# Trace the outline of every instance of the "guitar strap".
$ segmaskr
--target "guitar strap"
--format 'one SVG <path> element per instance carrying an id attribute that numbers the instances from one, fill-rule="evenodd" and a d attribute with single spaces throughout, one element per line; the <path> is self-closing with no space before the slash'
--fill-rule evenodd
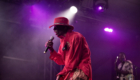
<path id="1" fill-rule="evenodd" d="M 123 62 L 121 67 L 120 70 L 121 72 L 123 67 L 123 66 L 125 62 Z"/>
<path id="2" fill-rule="evenodd" d="M 125 62 L 123 62 L 121 67 L 120 70 L 121 72 L 124 65 Z M 119 79 L 121 75 L 121 74 L 120 72 L 119 75 Z"/>

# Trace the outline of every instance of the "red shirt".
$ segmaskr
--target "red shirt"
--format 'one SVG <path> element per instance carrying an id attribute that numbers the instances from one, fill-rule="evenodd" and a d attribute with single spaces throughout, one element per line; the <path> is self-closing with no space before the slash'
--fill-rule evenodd
<path id="1" fill-rule="evenodd" d="M 76 68 L 80 69 L 88 76 L 89 80 L 92 80 L 92 72 L 91 65 L 90 50 L 87 43 L 85 39 L 80 33 L 72 31 L 68 31 L 70 32 L 67 32 L 65 37 L 62 39 L 60 39 L 60 43 L 61 43 L 59 47 L 58 53 L 55 51 L 51 52 L 50 59 L 55 61 L 56 63 L 60 65 L 64 65 L 64 67 L 62 71 L 57 74 L 59 75 L 63 75 L 68 76 L 70 72 L 70 76 L 68 77 L 72 77 L 73 73 Z M 63 48 L 67 43 L 67 48 L 66 50 L 62 50 Z M 63 79 L 65 80 L 67 78 Z"/>

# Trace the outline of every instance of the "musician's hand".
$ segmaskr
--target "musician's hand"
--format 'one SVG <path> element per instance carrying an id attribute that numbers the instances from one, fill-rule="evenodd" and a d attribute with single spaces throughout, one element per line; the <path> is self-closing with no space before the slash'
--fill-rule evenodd
<path id="1" fill-rule="evenodd" d="M 123 74 L 126 75 L 130 73 L 128 71 L 124 71 L 119 70 L 117 71 L 119 74 Z"/>
<path id="2" fill-rule="evenodd" d="M 45 46 L 50 48 L 49 49 L 52 53 L 54 51 L 53 46 L 53 42 L 49 40 L 49 41 L 45 43 Z"/>
<path id="3" fill-rule="evenodd" d="M 46 42 L 45 46 L 47 47 L 51 47 L 49 48 L 53 47 L 53 42 L 49 40 L 50 41 Z"/>
<path id="4" fill-rule="evenodd" d="M 60 76 L 58 75 L 56 79 L 57 80 L 59 80 Z"/>
<path id="5" fill-rule="evenodd" d="M 63 75 L 58 75 L 56 79 L 57 80 L 63 80 L 65 79 L 61 76 Z"/>

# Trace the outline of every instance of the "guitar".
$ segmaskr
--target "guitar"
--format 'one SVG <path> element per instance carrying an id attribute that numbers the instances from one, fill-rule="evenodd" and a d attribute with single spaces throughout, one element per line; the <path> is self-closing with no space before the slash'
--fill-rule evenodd
<path id="1" fill-rule="evenodd" d="M 129 74 L 124 77 L 125 79 L 126 80 L 134 80 L 134 75 L 133 74 Z"/>
<path id="2" fill-rule="evenodd" d="M 134 75 L 132 74 L 127 74 L 129 75 L 119 77 L 118 75 L 116 78 L 116 80 L 125 80 L 123 79 L 128 80 L 134 80 Z"/>

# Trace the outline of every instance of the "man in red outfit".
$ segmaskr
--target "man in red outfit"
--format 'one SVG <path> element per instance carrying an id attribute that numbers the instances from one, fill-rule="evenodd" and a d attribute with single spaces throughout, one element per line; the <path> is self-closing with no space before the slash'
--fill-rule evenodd
<path id="1" fill-rule="evenodd" d="M 56 19 L 55 17 L 54 24 L 48 28 L 52 28 L 50 27 L 54 26 L 54 31 L 56 34 L 60 39 L 60 44 L 58 52 L 56 52 L 53 48 L 53 43 L 52 41 L 48 41 L 45 46 L 48 47 L 49 47 L 50 53 L 50 59 L 54 61 L 58 64 L 60 65 L 64 65 L 64 67 L 62 71 L 57 74 L 57 79 L 55 80 L 92 80 L 92 69 L 91 65 L 90 50 L 86 41 L 86 40 L 83 35 L 77 32 L 71 31 L 75 28 L 73 26 L 69 25 L 69 20 L 67 18 L 63 17 L 57 17 Z"/>

